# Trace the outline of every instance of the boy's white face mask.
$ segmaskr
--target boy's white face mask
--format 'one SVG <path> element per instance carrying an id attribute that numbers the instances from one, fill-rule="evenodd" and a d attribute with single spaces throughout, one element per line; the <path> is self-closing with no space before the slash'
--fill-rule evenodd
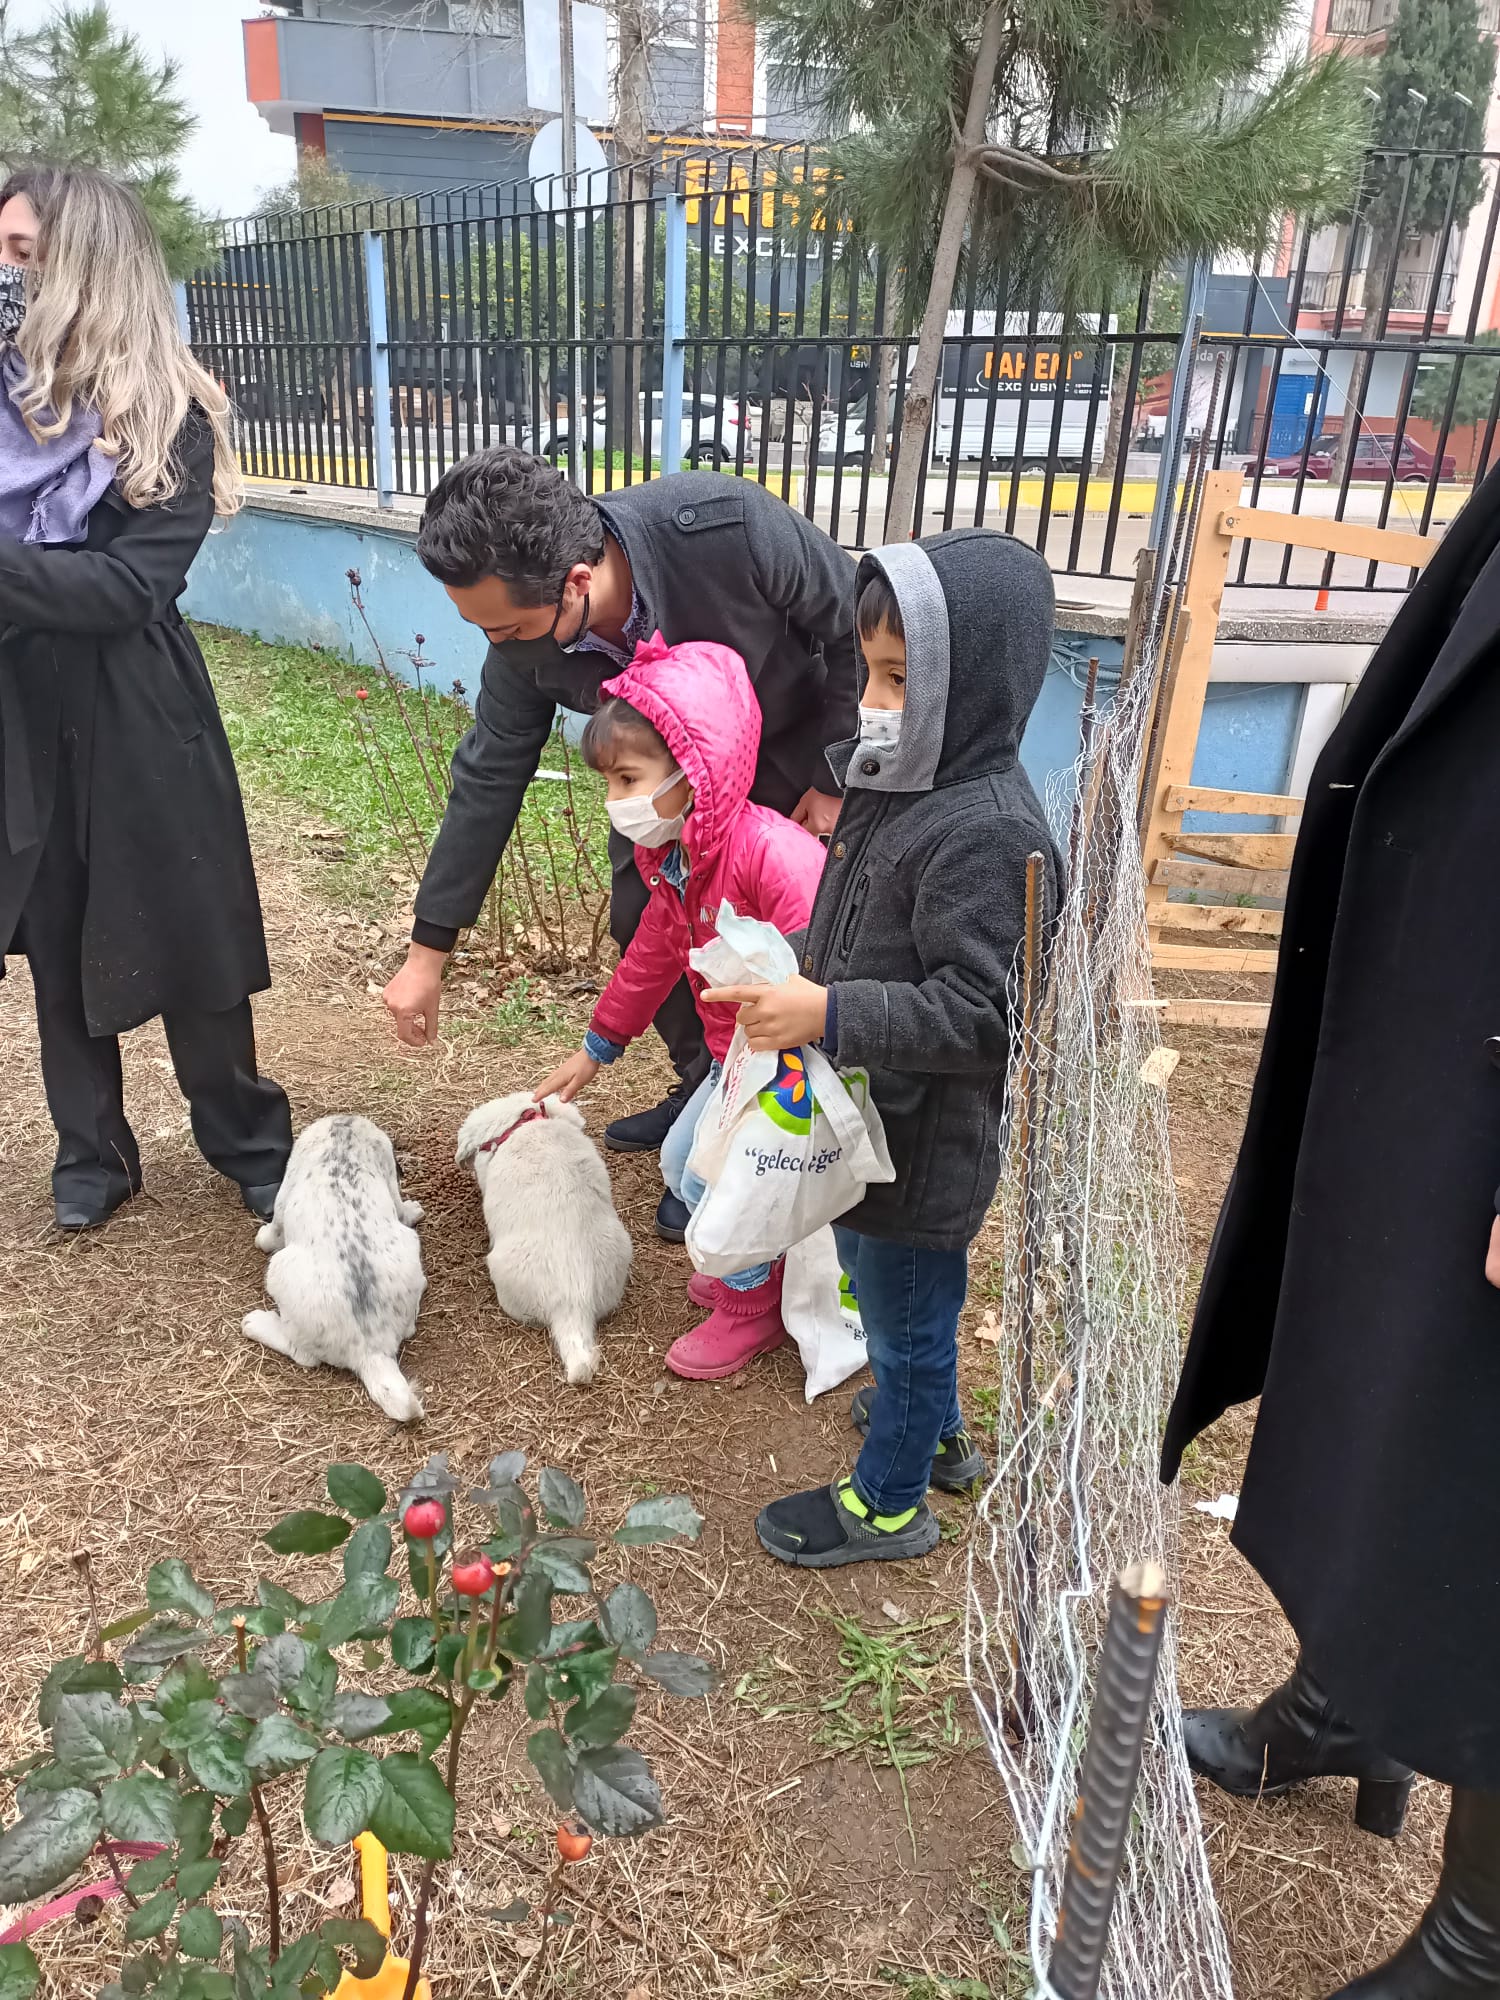
<path id="1" fill-rule="evenodd" d="M 656 810 L 657 801 L 680 782 L 684 774 L 678 768 L 649 795 L 635 795 L 607 803 L 607 814 L 614 830 L 637 845 L 649 848 L 666 847 L 679 838 L 683 830 L 688 808 L 670 819 L 661 819 Z"/>
<path id="2" fill-rule="evenodd" d="M 859 740 L 862 745 L 877 751 L 890 752 L 895 750 L 899 743 L 902 721 L 902 711 L 872 708 L 861 705 L 859 709 L 860 725 Z"/>

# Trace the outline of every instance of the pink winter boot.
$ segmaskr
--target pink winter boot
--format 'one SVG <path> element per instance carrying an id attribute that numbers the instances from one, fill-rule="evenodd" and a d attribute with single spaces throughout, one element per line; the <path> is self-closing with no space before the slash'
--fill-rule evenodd
<path id="1" fill-rule="evenodd" d="M 696 1305 L 705 1310 L 711 1310 L 717 1300 L 716 1281 L 708 1274 L 695 1272 L 690 1279 L 687 1288 L 689 1298 Z"/>
<path id="2" fill-rule="evenodd" d="M 751 1291 L 734 1291 L 718 1280 L 711 1280 L 713 1307 L 710 1317 L 694 1330 L 678 1339 L 667 1351 L 666 1364 L 677 1375 L 696 1380 L 719 1379 L 733 1375 L 758 1355 L 776 1350 L 787 1338 L 780 1311 L 783 1267 L 778 1263 L 765 1283 Z"/>

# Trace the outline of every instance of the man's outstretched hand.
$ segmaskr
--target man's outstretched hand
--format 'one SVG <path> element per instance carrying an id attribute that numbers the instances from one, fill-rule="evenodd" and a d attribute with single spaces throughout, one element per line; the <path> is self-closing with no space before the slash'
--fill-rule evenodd
<path id="1" fill-rule="evenodd" d="M 831 836 L 838 819 L 842 801 L 838 796 L 826 794 L 815 789 L 809 789 L 799 801 L 792 814 L 793 822 L 807 828 L 815 837 Z"/>
<path id="2" fill-rule="evenodd" d="M 1490 1285 L 1500 1288 L 1500 1215 L 1497 1215 L 1492 1228 L 1485 1268 L 1485 1275 Z"/>
<path id="3" fill-rule="evenodd" d="M 412 942 L 406 962 L 384 989 L 383 1001 L 392 1017 L 398 1039 L 409 1047 L 421 1048 L 437 1041 L 441 998 L 442 976 L 447 954 Z"/>

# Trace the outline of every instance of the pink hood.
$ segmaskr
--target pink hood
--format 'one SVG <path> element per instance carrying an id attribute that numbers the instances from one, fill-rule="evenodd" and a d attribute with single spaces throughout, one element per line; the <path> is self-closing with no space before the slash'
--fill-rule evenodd
<path id="1" fill-rule="evenodd" d="M 710 642 L 691 642 L 669 647 L 659 632 L 640 644 L 629 667 L 602 685 L 602 695 L 623 699 L 645 717 L 661 735 L 694 791 L 694 802 L 683 831 L 683 844 L 694 864 L 709 859 L 721 848 L 753 785 L 761 733 L 761 712 L 742 657 L 729 648 Z"/>
<path id="2" fill-rule="evenodd" d="M 722 1061 L 734 1031 L 736 1009 L 702 1004 L 703 979 L 688 964 L 689 953 L 715 936 L 719 906 L 728 899 L 738 912 L 772 924 L 785 935 L 806 927 L 825 858 L 820 842 L 785 816 L 749 801 L 761 731 L 759 704 L 739 654 L 713 643 L 690 643 L 668 648 L 658 635 L 640 647 L 629 668 L 603 685 L 602 693 L 626 700 L 655 726 L 694 789 L 694 802 L 681 838 L 691 864 L 684 896 L 662 876 L 663 851 L 637 847 L 636 861 L 651 893 L 639 927 L 598 1003 L 591 1025 L 604 1037 L 623 1046 L 642 1033 L 684 972 L 690 978 L 711 1053 Z"/>

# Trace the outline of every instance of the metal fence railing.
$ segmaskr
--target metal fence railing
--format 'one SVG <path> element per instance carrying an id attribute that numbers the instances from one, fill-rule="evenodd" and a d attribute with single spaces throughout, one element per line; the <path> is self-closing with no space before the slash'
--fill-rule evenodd
<path id="1" fill-rule="evenodd" d="M 712 152 L 706 142 L 651 165 L 611 171 L 607 200 L 551 209 L 531 182 L 378 200 L 225 226 L 215 262 L 187 284 L 186 311 L 195 351 L 236 397 L 246 472 L 262 479 L 376 491 L 384 504 L 421 497 L 458 458 L 502 439 L 557 460 L 588 490 L 603 491 L 685 463 L 768 482 L 852 548 L 883 539 L 888 445 L 898 430 L 915 339 L 897 275 L 834 219 L 826 171 L 809 149 L 769 146 Z M 928 527 L 987 522 L 1024 536 L 1061 571 L 1127 577 L 1151 528 L 1163 431 L 1175 410 L 1223 466 L 1243 462 L 1262 503 L 1422 530 L 1447 519 L 1493 458 L 1500 411 L 1500 352 L 1483 322 L 1496 289 L 1497 153 L 1371 154 L 1361 184 L 1359 224 L 1286 225 L 1277 254 L 1236 272 L 1160 274 L 1064 317 L 1039 299 L 970 293 L 954 302 L 923 470 L 921 516 Z M 1236 582 L 1395 588 L 1404 573 L 1263 550 L 1242 558 Z"/>

